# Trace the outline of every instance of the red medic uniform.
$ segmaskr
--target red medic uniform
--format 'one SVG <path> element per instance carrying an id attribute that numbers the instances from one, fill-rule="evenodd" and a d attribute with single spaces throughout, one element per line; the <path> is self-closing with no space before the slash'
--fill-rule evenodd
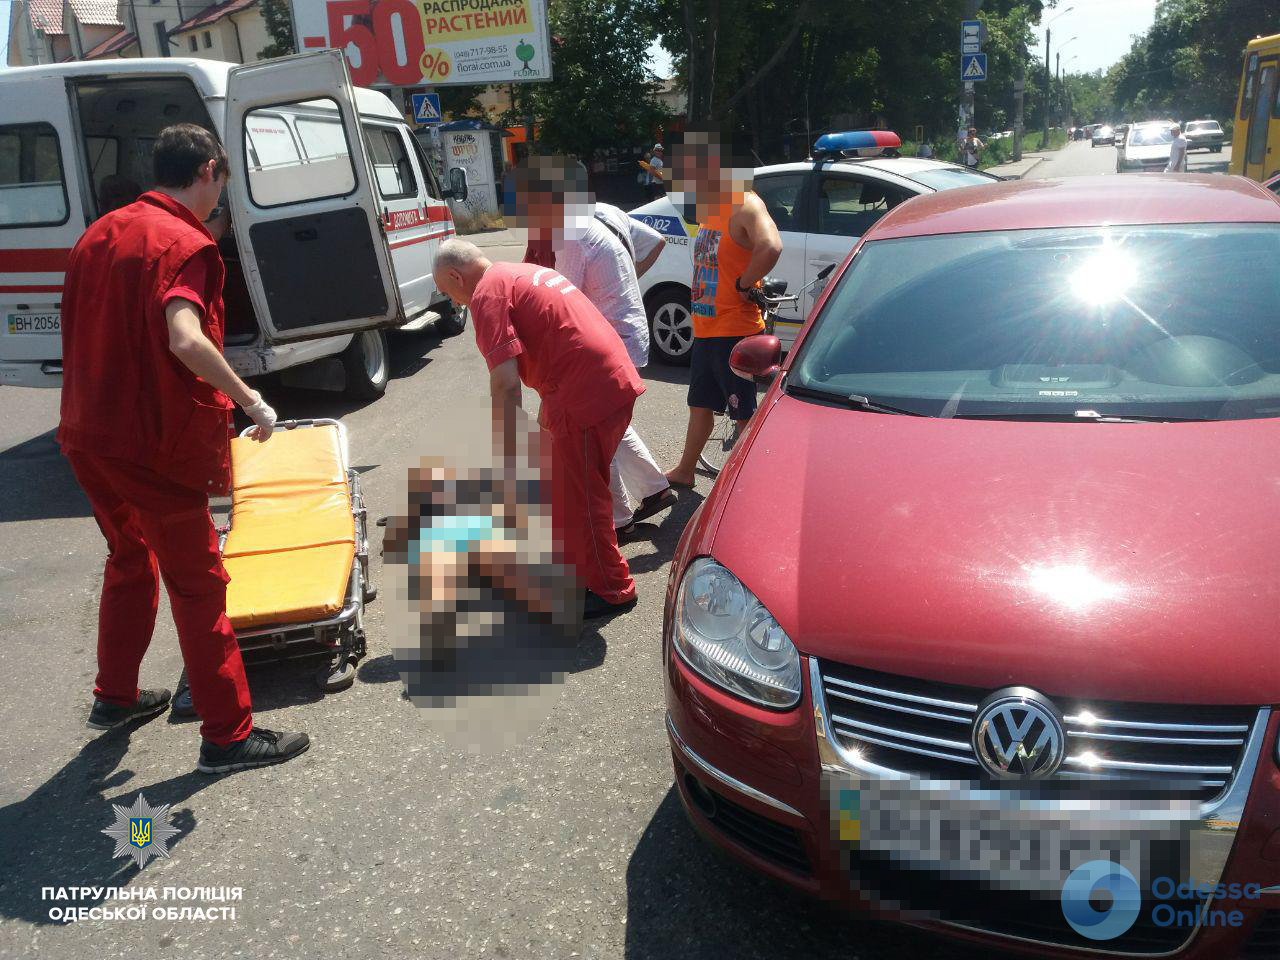
<path id="1" fill-rule="evenodd" d="M 634 402 L 645 388 L 618 334 L 586 297 L 555 270 L 535 264 L 493 264 L 477 284 L 469 303 L 477 344 L 490 370 L 515 357 L 521 381 L 540 394 L 543 420 L 551 439 L 552 481 L 552 526 L 557 539 L 587 588 L 611 604 L 621 604 L 636 597 L 635 585 L 617 543 L 609 481 L 610 463 L 631 419 Z"/>
<path id="2" fill-rule="evenodd" d="M 153 635 L 161 577 L 167 588 L 194 704 L 202 718 L 201 737 L 220 747 L 245 738 L 252 728 L 250 697 L 239 648 L 226 614 L 226 582 L 208 497 L 229 491 L 230 399 L 187 369 L 170 351 L 165 305 L 179 297 L 200 307 L 204 334 L 221 350 L 223 342 L 223 265 L 212 235 L 185 205 L 160 193 L 152 192 L 92 223 L 71 253 L 63 301 L 63 383 L 58 441 L 87 496 L 109 549 L 99 613 L 97 699 L 126 706 L 135 702 L 140 664 Z"/>

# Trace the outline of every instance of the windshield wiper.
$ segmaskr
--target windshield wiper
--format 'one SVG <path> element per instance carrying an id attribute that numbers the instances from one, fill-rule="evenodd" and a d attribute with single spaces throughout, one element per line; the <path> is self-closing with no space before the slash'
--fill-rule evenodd
<path id="1" fill-rule="evenodd" d="M 1197 422 L 1209 422 L 1210 418 L 1192 417 L 1183 417 L 1164 415 L 1105 415 L 1093 410 L 1077 410 L 1073 411 L 1050 412 L 1046 411 L 1021 413 L 1010 411 L 994 414 L 959 414 L 956 419 L 1053 420 L 1065 422 L 1080 421 L 1111 423 Z"/>
<path id="2" fill-rule="evenodd" d="M 819 389 L 789 382 L 785 385 L 787 393 L 798 396 L 805 396 L 841 404 L 851 408 L 886 414 L 927 417 L 927 414 L 883 403 L 858 394 L 849 394 Z"/>

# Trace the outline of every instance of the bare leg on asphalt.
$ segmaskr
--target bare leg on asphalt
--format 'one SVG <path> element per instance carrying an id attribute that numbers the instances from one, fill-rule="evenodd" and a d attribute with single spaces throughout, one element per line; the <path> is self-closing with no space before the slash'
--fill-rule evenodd
<path id="1" fill-rule="evenodd" d="M 668 482 L 684 486 L 693 486 L 698 458 L 709 439 L 714 426 L 714 412 L 708 408 L 691 407 L 685 447 L 679 464 L 666 474 Z"/>

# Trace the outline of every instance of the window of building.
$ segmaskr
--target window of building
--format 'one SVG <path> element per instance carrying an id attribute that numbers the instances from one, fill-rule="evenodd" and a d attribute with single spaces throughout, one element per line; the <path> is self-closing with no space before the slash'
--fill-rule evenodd
<path id="1" fill-rule="evenodd" d="M 198 50 L 198 41 L 196 36 L 192 35 L 189 39 L 189 47 L 190 51 L 195 52 Z"/>
<path id="2" fill-rule="evenodd" d="M 212 39 L 211 34 L 208 30 L 203 33 L 203 45 L 206 50 L 212 47 Z"/>
<path id="3" fill-rule="evenodd" d="M 154 24 L 155 34 L 160 56 L 167 57 L 171 56 L 169 42 L 168 30 L 165 21 L 161 20 Z"/>

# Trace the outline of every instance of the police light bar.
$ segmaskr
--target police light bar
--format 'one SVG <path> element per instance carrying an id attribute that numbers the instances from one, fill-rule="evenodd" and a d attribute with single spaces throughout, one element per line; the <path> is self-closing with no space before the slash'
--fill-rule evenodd
<path id="1" fill-rule="evenodd" d="M 894 132 L 883 130 L 864 130 L 825 134 L 814 143 L 814 159 L 859 156 L 879 156 L 887 148 L 897 148 L 901 146 L 900 137 Z"/>

